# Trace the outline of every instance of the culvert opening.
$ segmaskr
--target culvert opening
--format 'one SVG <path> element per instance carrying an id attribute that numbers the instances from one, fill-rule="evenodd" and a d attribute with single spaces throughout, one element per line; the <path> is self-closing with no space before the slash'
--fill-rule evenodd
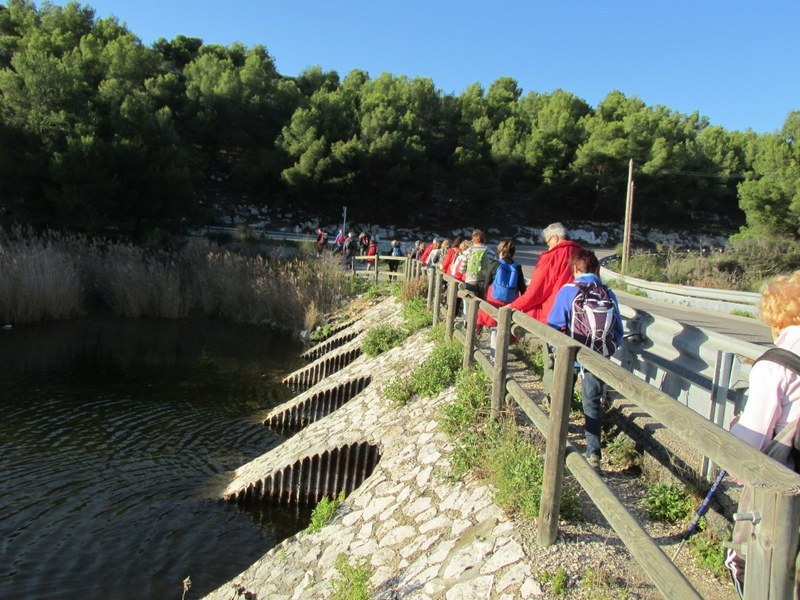
<path id="1" fill-rule="evenodd" d="M 360 442 L 343 446 L 301 459 L 281 469 L 226 498 L 229 503 L 235 504 L 249 513 L 257 520 L 263 520 L 265 515 L 280 514 L 280 508 L 288 508 L 300 517 L 310 515 L 310 511 L 324 496 L 333 499 L 343 492 L 346 498 L 371 475 L 381 458 L 380 446 Z"/>
<path id="2" fill-rule="evenodd" d="M 283 379 L 284 384 L 297 391 L 301 391 L 309 388 L 316 384 L 320 381 L 344 368 L 361 356 L 362 352 L 360 348 L 354 348 L 348 351 L 342 352 L 323 360 L 323 358 Z"/>
<path id="3" fill-rule="evenodd" d="M 287 438 L 300 431 L 312 423 L 336 411 L 366 388 L 371 382 L 372 378 L 367 376 L 348 381 L 340 385 L 316 393 L 309 398 L 265 420 L 264 425 Z"/>
<path id="4" fill-rule="evenodd" d="M 300 357 L 308 361 L 313 361 L 336 349 L 341 347 L 353 340 L 360 335 L 361 331 L 352 331 L 329 339 L 316 345 L 305 352 Z"/>

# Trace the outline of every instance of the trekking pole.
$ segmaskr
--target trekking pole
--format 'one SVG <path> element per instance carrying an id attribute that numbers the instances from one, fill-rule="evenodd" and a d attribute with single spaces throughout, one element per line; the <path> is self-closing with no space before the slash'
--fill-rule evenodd
<path id="1" fill-rule="evenodd" d="M 694 532 L 700 519 L 707 511 L 709 507 L 711 498 L 724 477 L 727 475 L 727 471 L 723 470 L 717 476 L 705 498 L 698 508 L 690 524 L 684 533 L 682 541 L 671 559 L 674 562 L 688 539 Z"/>

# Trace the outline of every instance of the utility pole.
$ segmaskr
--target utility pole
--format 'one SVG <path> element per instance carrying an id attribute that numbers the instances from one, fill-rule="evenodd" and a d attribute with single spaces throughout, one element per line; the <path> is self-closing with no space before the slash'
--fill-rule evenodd
<path id="1" fill-rule="evenodd" d="M 621 271 L 623 275 L 627 274 L 630 254 L 631 230 L 632 211 L 634 191 L 633 170 L 633 159 L 630 159 L 629 164 L 628 182 L 627 187 L 623 241 L 623 245 L 621 265 Z"/>

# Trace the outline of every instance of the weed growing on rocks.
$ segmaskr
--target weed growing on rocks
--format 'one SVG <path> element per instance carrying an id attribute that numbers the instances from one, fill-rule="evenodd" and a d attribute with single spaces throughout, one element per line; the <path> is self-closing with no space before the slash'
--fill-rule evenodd
<path id="1" fill-rule="evenodd" d="M 341 493 L 337 498 L 331 499 L 324 497 L 317 505 L 312 512 L 310 524 L 306 530 L 307 534 L 312 534 L 318 532 L 333 520 L 344 500 L 344 493 Z"/>
<path id="2" fill-rule="evenodd" d="M 311 342 L 317 343 L 325 340 L 331 335 L 332 327 L 330 323 L 326 323 L 325 325 L 316 328 L 311 334 L 309 338 Z"/>
<path id="3" fill-rule="evenodd" d="M 482 369 L 471 369 L 459 373 L 456 382 L 457 397 L 453 403 L 446 405 L 442 408 L 442 418 L 440 422 L 440 427 L 445 434 L 452 437 L 457 435 L 463 431 L 471 429 L 488 418 L 490 407 L 489 395 L 491 388 L 491 383 L 488 377 Z"/>
<path id="4" fill-rule="evenodd" d="M 691 496 L 685 490 L 670 484 L 657 483 L 648 487 L 648 494 L 643 501 L 647 507 L 646 512 L 649 517 L 657 521 L 673 524 L 686 520 L 690 517 L 692 506 Z"/>
<path id="5" fill-rule="evenodd" d="M 558 597 L 566 595 L 569 585 L 569 578 L 567 574 L 566 569 L 562 567 L 558 569 L 555 573 L 551 573 L 548 571 L 539 571 L 536 577 L 538 581 L 544 584 L 550 585 L 550 591 L 553 596 L 558 596 Z"/>
<path id="6" fill-rule="evenodd" d="M 412 380 L 415 394 L 422 396 L 433 396 L 443 391 L 455 382 L 457 374 L 461 367 L 462 359 L 462 353 L 461 348 L 457 341 L 451 340 L 437 346 L 412 375 Z"/>
<path id="7" fill-rule="evenodd" d="M 427 310 L 425 300 L 418 299 L 404 303 L 402 313 L 405 320 L 401 326 L 394 326 L 386 324 L 379 325 L 369 330 L 365 335 L 361 346 L 363 353 L 370 357 L 375 357 L 398 345 L 418 330 L 431 325 L 432 321 L 432 314 Z M 444 337 L 442 332 L 440 339 Z"/>
<path id="8" fill-rule="evenodd" d="M 367 331 L 362 342 L 361 346 L 363 353 L 369 357 L 375 357 L 397 345 L 407 338 L 407 332 L 404 328 L 385 324 L 381 324 Z"/>
<path id="9" fill-rule="evenodd" d="M 336 568 L 337 576 L 331 580 L 331 600 L 367 600 L 371 598 L 374 590 L 370 582 L 373 572 L 367 558 L 362 558 L 351 565 L 343 553 L 337 557 Z"/>
<path id="10" fill-rule="evenodd" d="M 413 397 L 415 392 L 411 376 L 404 376 L 396 379 L 389 383 L 384 391 L 385 397 L 393 403 L 399 406 L 407 404 Z"/>
<path id="11" fill-rule="evenodd" d="M 602 569 L 589 568 L 584 571 L 580 581 L 581 588 L 586 591 L 588 597 L 594 600 L 627 600 L 630 596 L 626 589 L 617 587 L 609 576 L 607 572 Z"/>
<path id="12" fill-rule="evenodd" d="M 423 298 L 415 298 L 404 302 L 402 309 L 402 315 L 405 321 L 406 326 L 413 332 L 420 330 L 431 325 L 433 321 L 433 315 L 427 308 L 427 301 Z"/>
<path id="13" fill-rule="evenodd" d="M 403 405 L 407 403 L 415 396 L 432 396 L 441 392 L 454 383 L 461 366 L 461 348 L 455 340 L 441 341 L 425 361 L 409 376 L 400 377 L 391 382 L 386 388 L 384 392 L 385 397 L 396 404 Z"/>

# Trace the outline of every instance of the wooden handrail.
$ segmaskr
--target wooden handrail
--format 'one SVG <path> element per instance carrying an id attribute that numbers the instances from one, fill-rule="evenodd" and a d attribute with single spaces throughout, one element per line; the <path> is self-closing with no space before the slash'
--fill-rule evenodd
<path id="1" fill-rule="evenodd" d="M 428 281 L 448 285 L 445 330 L 452 336 L 456 297 L 467 303 L 467 315 L 464 335 L 457 331 L 453 336 L 464 345 L 463 368 L 468 368 L 477 361 L 492 378 L 492 414 L 497 414 L 500 400 L 508 393 L 546 437 L 545 468 L 538 525 L 540 545 L 548 545 L 555 542 L 564 463 L 598 507 L 664 597 L 700 598 L 696 591 L 592 468 L 567 441 L 567 426 L 572 388 L 572 369 L 575 360 L 664 425 L 674 434 L 755 489 L 754 508 L 764 516 L 748 546 L 748 567 L 746 571 L 745 598 L 789 599 L 793 597 L 795 586 L 795 565 L 800 534 L 800 476 L 635 376 L 623 368 L 560 332 L 518 311 L 495 307 L 463 289 L 454 292 L 460 282 L 455 278 L 438 273 Z M 556 349 L 556 363 L 550 415 L 545 414 L 506 371 L 506 360 L 512 324 Z M 494 366 L 474 345 L 478 309 L 498 320 L 497 353 Z M 442 296 L 436 295 L 437 311 Z M 429 290 L 429 299 L 433 302 L 433 290 Z"/>

